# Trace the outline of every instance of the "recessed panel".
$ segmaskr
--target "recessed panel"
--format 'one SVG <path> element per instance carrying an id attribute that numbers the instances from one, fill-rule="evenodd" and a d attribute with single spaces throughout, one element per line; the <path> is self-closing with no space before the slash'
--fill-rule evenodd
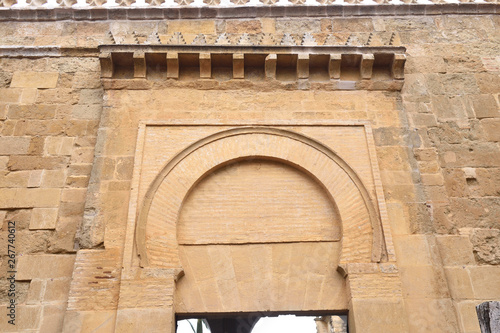
<path id="1" fill-rule="evenodd" d="M 178 243 L 186 244 L 262 243 L 304 241 L 336 241 L 341 239 L 340 222 L 333 203 L 321 186 L 310 176 L 292 166 L 276 161 L 261 159 L 252 159 L 230 164 L 214 171 L 197 184 L 185 201 L 182 208 L 178 224 Z"/>

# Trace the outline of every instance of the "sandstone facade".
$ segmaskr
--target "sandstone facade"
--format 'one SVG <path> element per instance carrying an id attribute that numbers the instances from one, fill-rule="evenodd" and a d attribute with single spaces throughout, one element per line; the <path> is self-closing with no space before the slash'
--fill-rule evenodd
<path id="1" fill-rule="evenodd" d="M 16 221 L 16 326 L 10 325 L 2 314 L 0 332 L 174 332 L 175 314 L 294 313 L 349 314 L 349 332 L 480 332 L 475 305 L 500 298 L 500 22 L 497 3 L 432 5 L 317 6 L 205 8 L 0 9 L 0 129 L 1 307 L 9 305 L 8 257 L 9 221 Z"/>

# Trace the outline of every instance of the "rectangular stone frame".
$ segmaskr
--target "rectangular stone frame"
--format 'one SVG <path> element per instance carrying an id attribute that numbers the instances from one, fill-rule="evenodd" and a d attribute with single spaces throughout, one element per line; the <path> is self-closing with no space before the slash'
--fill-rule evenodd
<path id="1" fill-rule="evenodd" d="M 247 126 L 251 125 L 284 127 L 289 126 L 363 126 L 367 142 L 369 157 L 371 164 L 378 208 L 382 223 L 388 256 L 388 262 L 380 263 L 341 263 L 337 271 L 347 280 L 348 290 L 350 294 L 349 310 L 349 322 L 350 332 L 364 332 L 370 329 L 370 323 L 363 319 L 367 311 L 374 314 L 391 311 L 398 327 L 406 327 L 404 306 L 402 297 L 401 282 L 398 273 L 383 191 L 378 166 L 372 130 L 368 121 L 332 121 L 318 120 L 294 121 L 279 120 L 271 121 L 267 120 L 257 121 L 223 121 L 190 120 L 188 121 L 140 121 L 138 132 L 128 216 L 125 239 L 120 296 L 116 318 L 115 331 L 122 332 L 125 327 L 140 331 L 144 328 L 141 323 L 147 319 L 175 331 L 175 312 L 173 308 L 175 293 L 175 281 L 184 273 L 179 270 L 144 268 L 138 276 L 139 263 L 135 245 L 135 228 L 139 197 L 139 187 L 143 152 L 145 147 L 146 126 Z M 144 297 L 160 301 L 156 295 L 159 289 L 165 292 L 171 291 L 171 296 L 163 306 L 154 306 L 152 301 L 149 306 L 142 308 L 131 306 L 129 299 L 135 292 L 141 292 Z M 396 294 L 387 296 L 386 290 L 396 290 Z M 144 287 L 144 283 L 154 286 L 153 290 Z M 371 291 L 366 292 L 367 285 Z"/>

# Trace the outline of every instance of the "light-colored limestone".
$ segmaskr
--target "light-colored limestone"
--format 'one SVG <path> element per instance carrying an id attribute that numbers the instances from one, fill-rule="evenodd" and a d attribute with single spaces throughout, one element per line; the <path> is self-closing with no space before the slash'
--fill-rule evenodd
<path id="1" fill-rule="evenodd" d="M 49 278 L 59 278 L 63 277 L 70 278 L 73 272 L 73 266 L 75 259 L 75 255 L 63 255 L 65 254 L 55 255 L 43 254 L 41 255 L 25 255 L 18 258 L 17 274 L 16 279 L 19 280 L 31 280 L 36 278 L 40 278 L 44 279 Z"/>
<path id="2" fill-rule="evenodd" d="M 19 71 L 14 73 L 11 84 L 11 87 L 30 88 L 55 88 L 57 84 L 59 76 L 59 72 L 25 72 Z"/>
<path id="3" fill-rule="evenodd" d="M 57 207 L 59 203 L 61 193 L 60 189 L 51 188 L 41 189 L 30 189 L 18 188 L 8 189 L 4 188 L 0 190 L 0 208 L 14 208 L 35 207 L 44 208 Z"/>
<path id="4" fill-rule="evenodd" d="M 349 330 L 360 332 L 479 332 L 474 306 L 487 299 L 500 298 L 499 246 L 499 88 L 497 40 L 498 21 L 491 4 L 426 6 L 427 15 L 420 15 L 418 5 L 397 5 L 398 14 L 362 14 L 357 7 L 343 7 L 343 18 L 309 7 L 266 10 L 248 8 L 251 17 L 236 17 L 247 9 L 224 8 L 215 19 L 202 18 L 211 8 L 163 11 L 177 16 L 155 21 L 133 16 L 140 11 L 129 10 L 127 20 L 111 10 L 108 20 L 41 19 L 51 11 L 37 12 L 39 21 L 30 21 L 28 10 L 17 20 L 0 22 L 2 53 L 20 46 L 19 51 L 38 53 L 0 58 L 0 214 L 5 232 L 8 220 L 17 220 L 19 253 L 19 331 L 44 332 L 153 332 L 159 323 L 171 328 L 175 312 L 275 311 L 336 310 L 349 312 Z M 161 288 L 155 268 L 140 267 L 134 235 L 136 219 L 150 186 L 167 163 L 190 144 L 223 130 L 256 124 L 290 130 L 321 143 L 309 149 L 283 145 L 283 139 L 230 140 L 213 150 L 209 147 L 169 178 L 169 191 L 158 191 L 158 198 L 182 191 L 187 194 L 159 203 L 153 219 L 162 221 L 167 212 L 180 212 L 179 228 L 157 222 L 147 238 L 179 236 L 183 241 L 179 256 L 174 252 L 161 252 L 153 264 L 184 267 L 184 274 L 174 274 Z M 309 82 L 306 57 L 297 60 L 297 81 L 276 81 L 284 65 L 277 58 L 290 51 L 273 47 L 287 33 L 286 43 L 297 44 L 307 32 L 306 45 L 339 44 L 406 45 L 404 76 L 402 55 L 379 64 L 364 51 L 354 71 L 358 81 L 340 81 L 343 55 L 325 49 L 322 82 Z M 180 44 L 203 41 L 211 45 L 224 33 L 224 43 L 243 41 L 247 49 L 235 47 L 236 52 L 225 68 L 234 75 L 220 78 L 215 57 L 202 47 L 202 81 L 196 60 L 186 73 L 185 54 L 174 47 L 161 51 L 161 66 L 145 69 L 148 60 L 138 53 L 136 78 L 120 79 L 122 69 L 133 69 L 133 55 L 128 64 L 104 52 L 98 57 L 96 46 L 116 42 L 156 43 L 155 33 L 162 42 Z M 368 254 L 372 252 L 368 216 L 348 177 L 311 151 L 323 145 L 330 148 L 359 176 L 383 228 L 383 238 L 390 247 L 393 233 L 396 256 L 379 266 Z M 231 167 L 228 161 L 240 151 L 284 157 L 288 166 L 250 171 L 239 161 Z M 245 52 L 259 40 L 269 48 L 246 69 Z M 103 250 L 79 249 L 75 268 L 70 255 L 43 254 L 74 251 L 74 238 L 83 217 L 76 241 L 81 247 L 94 246 Z M 376 83 L 381 91 L 370 90 L 371 76 L 388 78 Z M 371 136 L 362 130 L 365 123 L 374 128 L 375 144 L 369 143 Z M 218 173 L 208 168 L 194 176 L 204 164 L 215 166 L 225 163 Z M 355 259 L 337 269 L 339 254 Z M 440 15 L 441 8 L 453 9 L 455 15 Z M 141 12 L 141 16 L 158 14 L 157 8 Z M 54 49 L 28 48 L 34 45 L 54 45 Z M 40 54 L 63 51 L 64 56 Z M 0 331 L 13 331 L 1 322 Z M 343 229 L 327 229 L 328 222 Z M 154 253 L 159 243 L 150 243 Z M 401 86 L 391 85 L 396 77 Z"/>
<path id="5" fill-rule="evenodd" d="M 436 237 L 440 252 L 443 259 L 443 263 L 445 266 L 466 265 L 471 265 L 475 264 L 475 260 L 473 254 L 473 248 L 468 236 L 453 236 L 438 236 Z"/>
<path id="6" fill-rule="evenodd" d="M 30 227 L 29 225 L 30 230 L 43 229 L 55 229 L 56 227 L 58 212 L 58 208 L 34 208 L 32 214 L 31 218 Z"/>
<path id="7" fill-rule="evenodd" d="M 478 299 L 498 299 L 500 296 L 500 266 L 473 266 L 467 268 L 469 271 L 475 298 Z"/>
<path id="8" fill-rule="evenodd" d="M 31 138 L 26 136 L 21 137 L 0 137 L 0 155 L 27 154 L 30 146 Z"/>
<path id="9" fill-rule="evenodd" d="M 476 307 L 481 301 L 462 301 L 457 303 L 457 306 L 460 320 L 461 328 L 463 332 L 480 332 L 479 322 L 476 311 Z"/>

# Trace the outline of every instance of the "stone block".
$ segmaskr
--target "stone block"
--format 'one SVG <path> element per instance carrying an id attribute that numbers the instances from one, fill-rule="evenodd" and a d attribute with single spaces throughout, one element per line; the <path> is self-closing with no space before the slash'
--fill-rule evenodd
<path id="1" fill-rule="evenodd" d="M 493 229 L 498 227 L 498 221 L 500 217 L 500 198 L 496 197 L 479 197 L 475 198 L 450 198 L 450 209 L 454 214 L 450 216 L 450 220 L 453 221 L 455 227 L 461 228 L 465 227 L 482 228 L 491 228 Z"/>
<path id="2" fill-rule="evenodd" d="M 400 267 L 401 277 L 403 284 L 403 296 L 411 298 L 446 298 L 450 297 L 444 272 L 438 266 L 410 266 L 406 267 Z"/>
<path id="3" fill-rule="evenodd" d="M 379 166 L 381 170 L 409 170 L 410 166 L 408 162 L 408 153 L 406 147 L 396 146 L 385 146 L 381 147 L 377 147 L 377 157 L 379 162 Z"/>
<path id="4" fill-rule="evenodd" d="M 12 77 L 11 87 L 30 88 L 55 88 L 59 77 L 59 73 L 55 72 L 14 72 L 13 79 Z"/>
<path id="5" fill-rule="evenodd" d="M 99 104 L 103 103 L 103 93 L 102 89 L 83 89 L 80 91 L 79 104 L 88 104 L 86 105 L 93 104 Z"/>
<path id="6" fill-rule="evenodd" d="M 444 266 L 474 265 L 475 263 L 473 252 L 472 244 L 470 241 L 468 236 L 454 235 L 437 235 L 436 238 L 439 248 L 443 262 Z"/>
<path id="7" fill-rule="evenodd" d="M 468 119 L 468 116 L 464 108 L 464 104 L 460 97 L 455 96 L 443 95 L 431 95 L 433 113 L 437 115 L 439 121 L 444 121 L 458 119 Z"/>
<path id="8" fill-rule="evenodd" d="M 31 189 L 19 188 L 11 189 L 0 189 L 0 208 L 20 208 L 33 207 L 48 208 L 57 207 L 59 204 L 61 189 L 45 189 L 33 188 Z"/>
<path id="9" fill-rule="evenodd" d="M 462 331 L 463 332 L 471 333 L 476 332 L 480 332 L 479 322 L 476 311 L 476 306 L 480 301 L 459 301 L 456 305 L 459 320 Z"/>
<path id="10" fill-rule="evenodd" d="M 44 145 L 44 155 L 67 155 L 65 156 L 71 155 L 75 139 L 76 138 L 70 137 L 46 137 Z"/>
<path id="11" fill-rule="evenodd" d="M 433 161 L 437 159 L 437 152 L 436 148 L 419 148 L 421 149 L 416 148 L 418 149 L 413 149 L 413 153 L 415 154 L 415 158 L 419 161 Z"/>
<path id="12" fill-rule="evenodd" d="M 468 195 L 468 189 L 464 173 L 462 169 L 453 169 L 444 169 L 444 175 L 446 191 L 450 197 L 464 197 Z"/>
<path id="13" fill-rule="evenodd" d="M 488 141 L 499 142 L 500 140 L 500 119 L 496 119 L 490 118 L 492 119 L 482 119 L 481 122 L 481 126 L 482 126 L 485 133 L 485 135 Z"/>
<path id="14" fill-rule="evenodd" d="M 16 89 L 10 88 L 12 89 L 0 89 L 0 101 L 2 101 L 2 103 L 18 103 L 20 100 L 20 98 L 22 91 L 21 89 Z"/>
<path id="15" fill-rule="evenodd" d="M 72 152 L 71 159 L 71 163 L 74 164 L 79 164 L 92 163 L 94 159 L 94 148 L 92 147 L 75 147 Z"/>
<path id="16" fill-rule="evenodd" d="M 383 184 L 392 185 L 413 185 L 413 183 L 412 174 L 406 171 L 382 170 L 381 173 L 381 177 Z"/>
<path id="17" fill-rule="evenodd" d="M 0 230 L 4 229 L 3 228 L 3 224 L 5 220 L 7 213 L 7 211 L 3 210 L 1 211 L 0 212 Z"/>
<path id="18" fill-rule="evenodd" d="M 488 73 L 477 73 L 476 75 L 475 73 L 475 78 L 479 87 L 481 93 L 486 94 L 496 94 L 500 93 L 500 77 L 498 74 Z"/>
<path id="19" fill-rule="evenodd" d="M 476 259 L 478 263 L 485 264 L 496 265 L 500 264 L 500 248 L 498 245 L 500 242 L 500 229 L 487 229 L 485 228 L 481 229 L 472 229 L 472 232 L 470 236 L 470 239 L 473 245 L 474 254 Z"/>
<path id="20" fill-rule="evenodd" d="M 404 332 L 408 332 L 408 328 L 406 318 L 407 317 L 403 301 L 395 299 L 387 299 L 380 298 L 376 299 L 365 299 L 361 300 L 357 299 L 352 299 L 352 312 L 355 327 L 363 328 L 363 331 L 370 332 L 383 332 L 388 333 L 392 332 L 397 333 Z"/>
<path id="21" fill-rule="evenodd" d="M 102 105 L 75 105 L 72 112 L 72 116 L 77 119 L 84 119 L 99 120 L 102 109 Z"/>
<path id="22" fill-rule="evenodd" d="M 43 294 L 43 292 L 45 288 L 45 280 L 37 279 L 35 279 L 30 282 L 27 298 L 26 300 L 26 304 L 31 305 L 36 304 L 40 304 L 42 300 Z"/>
<path id="23" fill-rule="evenodd" d="M 65 182 L 66 178 L 66 169 L 61 169 L 57 170 L 44 170 L 42 178 L 41 187 L 48 188 L 60 188 L 64 187 Z"/>
<path id="24" fill-rule="evenodd" d="M 471 101 L 475 114 L 478 119 L 489 118 L 496 118 L 500 117 L 500 110 L 497 102 L 492 95 L 474 95 L 469 97 Z"/>
<path id="25" fill-rule="evenodd" d="M 406 306 L 406 310 L 408 314 L 409 328 L 409 332 L 429 332 L 452 333 L 460 332 L 457 321 L 454 307 L 452 301 L 448 299 L 418 298 L 405 300 Z"/>
<path id="26" fill-rule="evenodd" d="M 381 273 L 375 274 L 360 274 L 352 273 L 351 267 L 349 267 L 349 285 L 352 298 L 357 299 L 382 297 L 391 298 L 402 298 L 402 288 L 398 272 L 382 274 Z"/>
<path id="27" fill-rule="evenodd" d="M 457 266 L 453 267 L 445 267 L 444 269 L 446 277 L 450 291 L 451 296 L 454 300 L 463 299 L 473 299 L 474 296 L 468 270 L 463 266 Z"/>
<path id="28" fill-rule="evenodd" d="M 18 171 L 14 172 L 4 173 L 0 174 L 0 189 L 1 187 L 8 188 L 19 188 L 26 187 L 28 181 L 29 171 Z"/>
<path id="29" fill-rule="evenodd" d="M 39 255 L 25 255 L 18 258 L 17 273 L 17 280 L 47 279 L 54 278 L 72 278 L 73 270 L 75 259 L 75 255 L 66 255 L 60 254 L 56 255 L 44 254 Z"/>
<path id="30" fill-rule="evenodd" d="M 58 212 L 58 208 L 34 208 L 31 216 L 31 220 L 29 228 L 30 230 L 47 229 L 55 229 L 56 227 Z"/>
<path id="31" fill-rule="evenodd" d="M 86 197 L 87 189 L 83 188 L 81 189 L 63 189 L 61 199 L 62 202 L 84 202 Z"/>
<path id="32" fill-rule="evenodd" d="M 49 170 L 56 169 L 66 166 L 67 157 L 41 157 L 37 156 L 15 155 L 11 155 L 9 160 L 8 167 L 11 171 L 24 170 L 47 169 Z"/>
<path id="33" fill-rule="evenodd" d="M 37 331 L 39 327 L 42 311 L 42 307 L 39 305 L 20 305 L 18 304 L 16 308 L 16 325 L 9 325 L 6 319 L 0 321 L 0 331 L 5 333 L 12 332 L 30 332 Z"/>
<path id="34" fill-rule="evenodd" d="M 29 175 L 28 183 L 27 187 L 31 188 L 36 187 L 40 187 L 41 185 L 42 178 L 43 174 L 43 170 L 34 170 L 30 172 L 30 177 Z"/>
<path id="35" fill-rule="evenodd" d="M 26 88 L 22 91 L 20 103 L 23 104 L 30 104 L 35 103 L 36 100 L 38 95 L 38 89 L 34 88 Z"/>
<path id="36" fill-rule="evenodd" d="M 56 304 L 44 305 L 43 308 L 43 316 L 41 321 L 40 332 L 62 332 L 65 312 L 65 303 L 61 302 Z"/>
<path id="37" fill-rule="evenodd" d="M 470 275 L 474 292 L 475 299 L 500 299 L 500 266 L 473 266 L 468 268 Z"/>
<path id="38" fill-rule="evenodd" d="M 413 113 L 415 114 L 410 114 L 410 118 L 412 121 L 411 125 L 418 128 L 423 127 L 434 127 L 438 126 L 437 119 L 436 121 L 436 116 L 433 114 L 429 114 Z"/>
<path id="39" fill-rule="evenodd" d="M 63 278 L 53 279 L 54 278 L 46 280 L 46 285 L 44 294 L 43 299 L 44 302 L 66 302 L 69 293 L 71 278 Z"/>
<path id="40" fill-rule="evenodd" d="M 147 332 L 151 332 L 155 331 L 157 327 L 163 327 L 167 329 L 170 328 L 174 331 L 175 320 L 173 307 L 167 308 L 149 308 L 127 309 L 122 309 L 118 310 L 116 322 L 116 330 L 124 333 Z"/>
<path id="41" fill-rule="evenodd" d="M 62 332 L 67 333 L 79 332 L 82 333 L 92 333 L 96 332 L 103 333 L 111 333 L 115 332 L 115 327 L 114 327 L 116 315 L 116 311 L 104 311 L 69 311 L 65 314 Z"/>
<path id="42" fill-rule="evenodd" d="M 9 158 L 8 156 L 0 156 L 0 170 L 7 170 L 7 166 Z"/>
<path id="43" fill-rule="evenodd" d="M 242 33 L 254 34 L 263 32 L 262 29 L 262 24 L 260 20 L 226 20 L 226 33 L 231 33 L 244 34 Z"/>
<path id="44" fill-rule="evenodd" d="M 393 237 L 396 253 L 398 260 L 398 264 L 400 267 L 417 266 L 421 266 L 430 265 L 436 261 L 432 259 L 428 241 L 428 236 L 422 235 L 409 235 L 407 236 L 395 236 Z"/>
<path id="45" fill-rule="evenodd" d="M 215 20 L 173 20 L 168 22 L 167 30 L 169 34 L 173 34 L 175 32 L 180 32 L 184 34 L 216 34 L 215 24 Z"/>
<path id="46" fill-rule="evenodd" d="M 0 155 L 27 154 L 31 143 L 31 138 L 26 136 L 20 137 L 11 137 L 5 136 L 0 138 Z"/>
<path id="47" fill-rule="evenodd" d="M 423 185 L 430 186 L 440 186 L 444 184 L 444 180 L 442 175 L 440 173 L 437 173 L 433 174 L 421 174 L 421 180 Z"/>

